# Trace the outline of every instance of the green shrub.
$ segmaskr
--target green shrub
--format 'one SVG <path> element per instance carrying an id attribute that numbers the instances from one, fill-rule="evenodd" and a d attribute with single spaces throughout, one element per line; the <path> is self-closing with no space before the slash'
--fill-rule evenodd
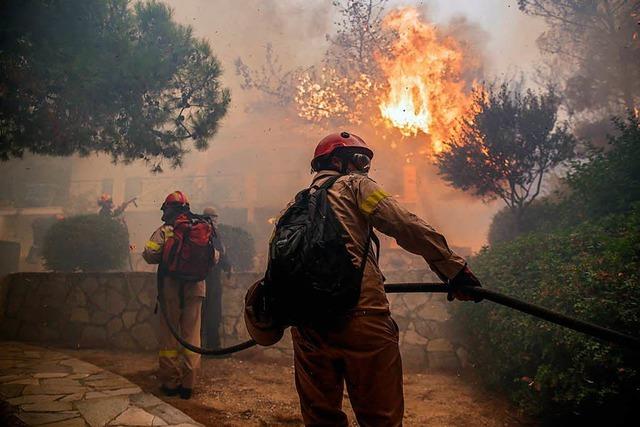
<path id="1" fill-rule="evenodd" d="M 253 268 L 255 252 L 254 239 L 247 231 L 241 228 L 223 224 L 217 225 L 217 231 L 221 240 L 225 247 L 228 261 L 236 271 L 249 271 Z"/>
<path id="2" fill-rule="evenodd" d="M 565 215 L 566 210 L 564 203 L 555 203 L 543 198 L 543 200 L 535 201 L 523 212 L 522 218 L 519 225 L 512 210 L 506 207 L 497 212 L 493 218 L 489 228 L 488 239 L 488 243 L 492 246 L 499 243 L 512 240 L 522 235 L 540 230 L 550 230 L 576 223 L 572 221 L 574 217 Z"/>
<path id="3" fill-rule="evenodd" d="M 546 198 L 534 201 L 524 212 L 519 224 L 511 211 L 507 208 L 500 210 L 494 217 L 490 226 L 488 237 L 489 244 L 493 245 L 514 239 L 519 236 L 533 232 L 548 232 L 565 227 L 574 226 L 586 220 L 596 219 L 609 214 L 628 212 L 636 201 L 640 201 L 640 123 L 638 118 L 632 115 L 625 121 L 614 119 L 619 136 L 609 138 L 609 145 L 606 150 L 595 150 L 580 162 L 575 162 L 565 181 L 566 187 L 562 194 L 555 194 L 553 198 Z"/>
<path id="4" fill-rule="evenodd" d="M 640 117 L 630 114 L 627 120 L 613 119 L 619 133 L 617 137 L 609 139 L 609 146 L 607 150 L 596 151 L 589 157 L 588 162 L 574 165 L 574 171 L 568 175 L 567 181 L 573 192 L 568 200 L 569 204 L 568 208 L 579 211 L 589 218 L 595 218 L 612 213 L 627 212 L 636 201 L 640 201 Z"/>
<path id="5" fill-rule="evenodd" d="M 640 402 L 640 362 L 636 354 L 621 348 L 488 302 L 480 304 L 458 304 L 452 308 L 461 335 L 466 340 L 482 378 L 491 386 L 508 391 L 512 398 L 529 413 L 548 418 L 554 423 L 571 418 L 583 418 L 589 423 L 599 420 L 609 425 L 622 424 L 626 417 L 634 417 L 635 404 Z M 586 320 L 637 336 L 640 327 L 640 204 L 630 212 L 611 216 L 548 234 L 528 234 L 513 241 L 486 248 L 471 260 L 472 268 L 488 288 Z"/>
<path id="6" fill-rule="evenodd" d="M 123 268 L 129 254 L 129 240 L 127 228 L 120 222 L 112 218 L 95 214 L 70 217 L 56 223 L 48 230 L 43 247 L 43 255 L 46 268 L 58 271 L 102 271 Z"/>

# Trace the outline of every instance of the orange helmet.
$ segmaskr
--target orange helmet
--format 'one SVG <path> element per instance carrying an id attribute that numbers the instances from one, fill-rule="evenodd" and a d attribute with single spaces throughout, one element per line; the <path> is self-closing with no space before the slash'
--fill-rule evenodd
<path id="1" fill-rule="evenodd" d="M 318 144 L 315 150 L 313 159 L 311 165 L 314 170 L 317 170 L 319 160 L 333 154 L 336 150 L 343 149 L 348 149 L 365 154 L 372 160 L 374 154 L 362 138 L 344 131 L 340 133 L 335 133 L 325 136 Z"/>
<path id="2" fill-rule="evenodd" d="M 99 206 L 112 205 L 113 203 L 112 197 L 107 193 L 103 193 L 100 197 L 97 202 Z"/>
<path id="3" fill-rule="evenodd" d="M 161 210 L 163 210 L 167 207 L 171 206 L 176 207 L 189 207 L 189 203 L 187 197 L 183 192 L 179 191 L 174 191 L 167 196 L 164 202 L 161 207 Z"/>

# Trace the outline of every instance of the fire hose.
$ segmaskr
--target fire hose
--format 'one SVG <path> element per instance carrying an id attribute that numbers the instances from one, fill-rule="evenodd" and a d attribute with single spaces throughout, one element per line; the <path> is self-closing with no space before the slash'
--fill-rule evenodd
<path id="1" fill-rule="evenodd" d="M 461 286 L 456 289 L 470 296 L 484 299 L 525 313 L 608 342 L 620 345 L 636 351 L 640 350 L 640 339 L 617 331 L 571 317 L 488 289 L 477 287 Z M 223 355 L 230 354 L 247 349 L 257 344 L 253 339 L 232 346 L 214 349 L 207 349 L 192 345 L 183 339 L 170 321 L 166 308 L 166 302 L 164 298 L 162 275 L 158 274 L 158 300 L 164 319 L 172 334 L 181 345 L 188 350 L 204 355 Z M 452 288 L 442 283 L 420 283 L 404 283 L 384 284 L 386 293 L 448 293 Z"/>

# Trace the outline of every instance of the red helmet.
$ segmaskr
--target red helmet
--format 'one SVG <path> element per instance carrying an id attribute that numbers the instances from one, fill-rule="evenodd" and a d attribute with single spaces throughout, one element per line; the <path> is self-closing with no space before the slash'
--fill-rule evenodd
<path id="1" fill-rule="evenodd" d="M 189 207 L 189 203 L 187 197 L 183 192 L 179 191 L 174 191 L 167 196 L 164 202 L 161 207 L 161 211 L 162 210 L 169 206 L 184 207 Z"/>
<path id="2" fill-rule="evenodd" d="M 103 193 L 98 200 L 97 203 L 101 206 L 109 204 L 113 204 L 113 201 L 111 197 L 108 193 Z"/>
<path id="3" fill-rule="evenodd" d="M 312 168 L 316 169 L 317 163 L 319 159 L 332 154 L 336 150 L 342 148 L 348 148 L 354 151 L 361 152 L 367 155 L 370 159 L 373 158 L 374 153 L 367 145 L 363 139 L 357 135 L 348 133 L 343 131 L 344 132 L 330 134 L 323 138 L 318 144 L 315 150 L 313 159 L 311 163 Z"/>

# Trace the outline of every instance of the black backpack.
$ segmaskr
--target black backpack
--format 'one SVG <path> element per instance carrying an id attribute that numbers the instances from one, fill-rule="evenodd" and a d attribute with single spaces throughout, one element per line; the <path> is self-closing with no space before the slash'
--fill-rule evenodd
<path id="1" fill-rule="evenodd" d="M 343 228 L 328 203 L 327 191 L 340 176 L 328 178 L 321 186 L 306 189 L 298 193 L 293 204 L 286 210 L 277 223 L 269 248 L 269 260 L 264 286 L 266 301 L 270 310 L 283 325 L 310 325 L 317 326 L 328 325 L 343 315 L 357 304 L 359 298 L 362 278 L 373 234 L 371 227 L 360 266 L 354 265 L 345 245 Z"/>

